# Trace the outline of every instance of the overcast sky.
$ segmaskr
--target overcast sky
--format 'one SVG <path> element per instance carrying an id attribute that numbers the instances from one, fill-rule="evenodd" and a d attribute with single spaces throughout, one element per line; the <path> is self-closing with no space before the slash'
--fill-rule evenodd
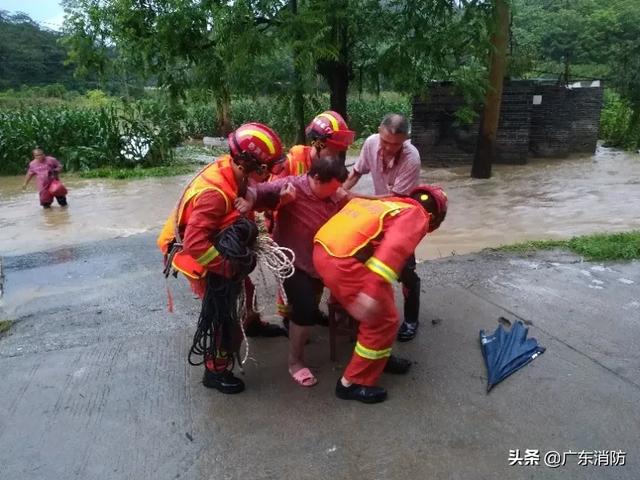
<path id="1" fill-rule="evenodd" d="M 19 11 L 28 14 L 33 20 L 50 29 L 59 30 L 61 27 L 64 15 L 64 11 L 59 0 L 0 0 L 0 10 L 5 10 L 14 13 Z"/>

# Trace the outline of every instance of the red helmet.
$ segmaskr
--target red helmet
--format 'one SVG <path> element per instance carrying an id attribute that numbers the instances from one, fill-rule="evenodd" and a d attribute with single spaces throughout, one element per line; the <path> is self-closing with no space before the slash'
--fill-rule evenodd
<path id="1" fill-rule="evenodd" d="M 353 142 L 355 137 L 355 132 L 349 129 L 344 119 L 339 113 L 332 111 L 325 111 L 315 117 L 305 130 L 306 136 L 312 140 L 319 140 L 327 146 L 338 151 L 346 151 Z"/>
<path id="2" fill-rule="evenodd" d="M 419 202 L 422 206 L 430 215 L 428 232 L 431 232 L 437 229 L 445 218 L 446 217 L 448 200 L 447 196 L 443 189 L 437 185 L 429 185 L 425 184 L 417 187 L 410 193 L 410 197 Z"/>
<path id="3" fill-rule="evenodd" d="M 250 170 L 264 168 L 270 170 L 273 166 L 284 161 L 283 148 L 282 143 L 278 135 L 269 127 L 263 124 L 254 122 L 243 124 L 228 135 L 228 142 L 231 154 L 235 161 L 240 162 L 258 164 Z"/>

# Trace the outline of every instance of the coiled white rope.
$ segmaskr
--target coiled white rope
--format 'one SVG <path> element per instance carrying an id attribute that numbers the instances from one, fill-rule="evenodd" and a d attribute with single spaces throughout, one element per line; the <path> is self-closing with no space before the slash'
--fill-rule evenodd
<path id="1" fill-rule="evenodd" d="M 283 285 L 284 280 L 292 276 L 295 271 L 294 263 L 295 259 L 295 253 L 289 248 L 280 246 L 260 227 L 261 233 L 258 235 L 254 249 L 253 249 L 257 255 L 257 259 L 263 281 L 266 285 L 266 281 L 263 266 L 270 270 L 276 280 L 283 299 L 284 303 L 288 305 L 288 301 Z M 238 298 L 238 316 L 240 323 L 245 349 L 243 358 L 238 360 L 241 371 L 244 364 L 249 357 L 249 343 L 244 329 L 243 320 L 247 312 L 247 301 L 249 301 L 255 312 L 256 298 L 256 289 L 254 289 L 252 299 L 246 299 L 245 289 L 243 288 Z"/>

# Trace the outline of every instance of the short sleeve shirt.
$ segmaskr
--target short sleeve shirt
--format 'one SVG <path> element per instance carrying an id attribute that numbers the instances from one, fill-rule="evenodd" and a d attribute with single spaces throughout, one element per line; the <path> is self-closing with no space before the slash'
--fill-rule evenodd
<path id="1" fill-rule="evenodd" d="M 419 185 L 421 160 L 418 150 L 411 143 L 409 139 L 405 141 L 393 165 L 385 170 L 381 154 L 379 133 L 368 137 L 364 143 L 359 158 L 354 167 L 355 171 L 361 174 L 371 173 L 374 187 L 375 195 L 395 194 L 402 195 L 408 195 L 413 189 Z"/>
<path id="2" fill-rule="evenodd" d="M 38 188 L 40 190 L 47 188 L 53 177 L 52 172 L 61 172 L 62 166 L 58 160 L 48 155 L 43 162 L 38 161 L 34 159 L 29 164 L 28 173 L 35 175 L 36 177 Z"/>

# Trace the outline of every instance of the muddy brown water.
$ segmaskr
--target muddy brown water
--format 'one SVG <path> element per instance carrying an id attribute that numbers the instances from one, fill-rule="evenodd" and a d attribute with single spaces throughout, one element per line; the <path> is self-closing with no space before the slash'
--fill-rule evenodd
<path id="1" fill-rule="evenodd" d="M 614 232 L 640 228 L 640 154 L 599 147 L 595 155 L 584 155 L 561 159 L 532 160 L 529 164 L 521 166 L 494 165 L 492 178 L 484 180 L 470 179 L 468 166 L 445 169 L 423 169 L 422 176 L 426 182 L 441 184 L 449 195 L 449 212 L 441 228 L 424 239 L 417 252 L 418 259 L 429 259 L 477 251 L 487 247 L 534 239 L 565 239 L 577 235 L 598 232 Z M 69 207 L 65 209 L 56 206 L 44 211 L 38 204 L 37 193 L 32 184 L 25 193 L 20 189 L 23 177 L 0 177 L 0 255 L 15 255 L 158 230 L 171 209 L 190 175 L 173 177 L 132 180 L 86 180 L 67 176 L 62 178 L 69 189 Z M 367 191 L 371 184 L 365 176 L 357 190 Z"/>

